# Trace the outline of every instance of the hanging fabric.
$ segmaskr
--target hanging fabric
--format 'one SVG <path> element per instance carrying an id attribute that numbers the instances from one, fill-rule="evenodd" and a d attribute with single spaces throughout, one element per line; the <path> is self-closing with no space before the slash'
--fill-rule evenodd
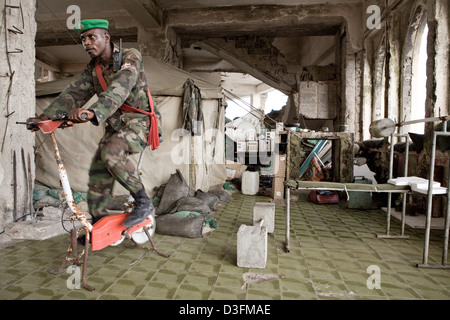
<path id="1" fill-rule="evenodd" d="M 183 123 L 183 128 L 191 132 L 191 135 L 201 135 L 202 133 L 203 116 L 202 105 L 202 99 L 200 90 L 194 83 L 193 79 L 189 79 L 184 83 L 183 104 L 183 114 L 184 118 Z"/>

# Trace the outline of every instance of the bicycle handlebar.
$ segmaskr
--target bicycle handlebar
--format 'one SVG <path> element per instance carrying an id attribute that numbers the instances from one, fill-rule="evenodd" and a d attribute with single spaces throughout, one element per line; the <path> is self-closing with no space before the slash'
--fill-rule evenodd
<path id="1" fill-rule="evenodd" d="M 37 122 L 32 121 L 22 122 L 16 122 L 16 124 L 19 124 L 26 125 L 28 130 L 40 130 L 45 134 L 50 134 L 54 132 L 57 128 L 62 128 L 71 127 L 74 125 L 66 123 L 69 121 L 66 116 L 65 116 L 58 118 L 54 118 L 50 120 L 46 120 Z"/>

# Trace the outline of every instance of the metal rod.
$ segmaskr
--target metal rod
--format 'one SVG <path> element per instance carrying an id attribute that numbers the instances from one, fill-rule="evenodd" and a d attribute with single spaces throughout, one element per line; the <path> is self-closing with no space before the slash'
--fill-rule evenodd
<path id="1" fill-rule="evenodd" d="M 144 227 L 143 229 L 148 238 L 150 243 L 151 243 L 153 250 L 154 251 L 161 256 L 168 258 L 170 256 L 164 253 L 163 253 L 157 249 L 148 230 L 150 229 L 148 227 Z"/>
<path id="2" fill-rule="evenodd" d="M 406 121 L 395 123 L 389 125 L 385 125 L 385 126 L 381 128 L 383 129 L 395 127 L 401 127 L 407 125 L 421 123 L 430 122 L 445 121 L 450 120 L 450 116 L 444 116 L 440 117 L 437 117 L 420 119 L 414 120 Z"/>
<path id="3" fill-rule="evenodd" d="M 447 197 L 446 201 L 447 203 L 447 207 L 444 226 L 444 244 L 442 258 L 442 265 L 445 266 L 447 262 L 448 252 L 449 237 L 450 219 L 450 168 L 449 170 L 447 184 Z M 444 136 L 448 136 L 446 123 L 445 124 L 445 121 L 442 122 L 443 126 L 443 133 L 437 133 L 440 135 Z"/>
<path id="4" fill-rule="evenodd" d="M 447 263 L 448 250 L 449 240 L 450 217 L 450 169 L 447 170 L 449 170 L 447 186 L 447 200 L 446 198 L 447 203 L 447 207 L 445 220 L 444 231 L 444 244 L 442 260 L 442 265 L 446 265 Z"/>
<path id="5" fill-rule="evenodd" d="M 410 238 L 404 235 L 405 226 L 406 206 L 406 194 L 403 195 L 402 209 L 401 220 L 401 235 L 390 235 L 390 230 L 391 212 L 392 208 L 391 204 L 392 200 L 392 194 L 390 191 L 388 194 L 387 212 L 386 235 L 377 235 L 377 238 L 402 239 Z M 406 178 L 408 172 L 409 152 L 409 136 L 406 134 L 397 134 L 393 133 L 391 136 L 390 148 L 389 165 L 389 179 L 393 179 L 393 169 L 394 149 L 393 136 L 402 137 L 407 137 L 406 143 L 407 147 L 406 148 L 405 163 L 404 174 Z"/>
<path id="6" fill-rule="evenodd" d="M 84 255 L 82 271 L 82 281 L 83 287 L 92 292 L 92 291 L 96 290 L 94 289 L 96 288 L 88 284 L 86 279 L 87 271 L 88 256 L 90 239 L 90 231 L 88 227 L 84 227 L 85 233 L 86 234 L 85 245 Z"/>
<path id="7" fill-rule="evenodd" d="M 24 173 L 25 185 L 26 186 L 25 189 L 24 206 L 23 210 L 25 211 L 23 216 L 22 221 L 25 221 L 27 215 L 26 210 L 29 209 L 30 195 L 30 193 L 28 181 L 28 174 L 26 162 L 25 157 L 24 149 L 22 147 L 21 149 L 21 153 L 22 165 Z M 27 213 L 30 214 L 31 214 L 31 212 Z M 32 198 L 32 193 L 31 196 Z"/>
<path id="8" fill-rule="evenodd" d="M 13 193 L 14 201 L 14 221 L 18 220 L 17 219 L 18 212 L 17 185 L 17 162 L 16 151 L 14 151 L 13 154 L 13 180 L 14 195 Z"/>
<path id="9" fill-rule="evenodd" d="M 28 177 L 28 186 L 30 197 L 31 197 L 28 204 L 30 209 L 30 213 L 32 214 L 32 218 L 35 218 L 36 213 L 34 209 L 33 202 L 33 178 L 31 168 L 31 158 L 30 153 L 27 153 L 27 157 Z"/>
<path id="10" fill-rule="evenodd" d="M 290 251 L 290 207 L 290 187 L 288 186 L 285 187 L 286 201 L 286 250 L 288 254 Z"/>
<path id="11" fill-rule="evenodd" d="M 435 158 L 436 148 L 436 132 L 433 132 L 433 135 L 431 145 L 430 165 L 429 174 L 428 188 L 427 201 L 426 222 L 425 231 L 424 243 L 423 258 L 423 265 L 427 265 L 428 263 L 429 243 L 430 237 L 431 219 L 432 203 L 433 191 L 434 169 Z"/>
<path id="12" fill-rule="evenodd" d="M 430 238 L 431 222 L 433 187 L 433 184 L 435 161 L 437 142 L 437 136 L 445 136 L 450 137 L 450 134 L 447 132 L 445 122 L 443 122 L 444 125 L 443 132 L 433 132 L 432 142 L 431 147 L 430 166 L 428 190 L 427 199 L 427 206 L 426 221 L 423 258 L 423 264 L 417 264 L 417 267 L 422 268 L 450 269 L 450 266 L 446 265 L 447 261 L 448 253 L 448 243 L 449 239 L 450 217 L 449 219 L 450 211 L 450 172 L 447 188 L 447 207 L 444 228 L 444 242 L 442 258 L 442 265 L 428 265 L 429 246 Z"/>
<path id="13" fill-rule="evenodd" d="M 450 116 L 444 116 L 442 117 L 425 118 L 423 119 L 413 120 L 401 122 L 398 123 L 397 126 L 402 126 L 407 125 L 420 123 L 424 122 L 428 122 L 445 121 L 450 120 Z"/>
<path id="14" fill-rule="evenodd" d="M 389 179 L 393 179 L 393 168 L 394 148 L 394 134 L 392 134 L 391 137 L 389 163 Z M 388 194 L 387 214 L 387 216 L 386 235 L 389 235 L 390 231 L 390 227 L 391 209 L 392 194 L 390 191 Z"/>
<path id="15" fill-rule="evenodd" d="M 408 177 L 409 155 L 409 134 L 398 134 L 397 136 L 406 138 L 405 144 L 406 144 L 405 154 L 404 173 L 404 177 Z M 406 210 L 406 206 L 407 194 L 403 194 L 401 195 L 402 199 L 402 204 L 401 225 L 401 235 L 404 236 L 405 226 Z"/>

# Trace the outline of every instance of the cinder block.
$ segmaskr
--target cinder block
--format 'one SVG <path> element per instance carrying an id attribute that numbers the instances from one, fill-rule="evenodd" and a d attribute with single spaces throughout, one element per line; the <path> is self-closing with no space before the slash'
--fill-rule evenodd
<path id="1" fill-rule="evenodd" d="M 253 224 L 254 226 L 258 225 L 259 226 L 261 220 L 264 219 L 263 225 L 261 225 L 266 227 L 268 233 L 273 233 L 274 231 L 275 217 L 275 203 L 260 202 L 256 202 L 254 206 L 253 213 Z"/>
<path id="2" fill-rule="evenodd" d="M 237 237 L 237 265 L 240 267 L 255 268 L 259 268 L 263 269 L 266 267 L 267 259 L 267 230 L 265 227 L 241 225 L 238 232 Z"/>

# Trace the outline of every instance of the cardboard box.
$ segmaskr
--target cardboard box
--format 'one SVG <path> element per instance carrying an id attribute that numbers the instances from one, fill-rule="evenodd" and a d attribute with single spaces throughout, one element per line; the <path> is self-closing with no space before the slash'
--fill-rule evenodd
<path id="1" fill-rule="evenodd" d="M 227 180 L 231 180 L 235 178 L 241 178 L 244 171 L 245 172 L 247 168 L 247 166 L 246 165 L 239 163 L 231 162 L 227 161 L 226 163 L 227 175 Z"/>
<path id="2" fill-rule="evenodd" d="M 275 162 L 273 165 L 274 172 L 274 176 L 285 177 L 286 175 L 286 166 L 287 156 L 285 155 L 275 155 L 274 158 Z"/>
<path id="3" fill-rule="evenodd" d="M 275 200 L 280 199 L 284 199 L 284 193 L 285 187 L 284 185 L 285 177 L 274 176 L 273 178 L 272 189 L 272 198 Z"/>

